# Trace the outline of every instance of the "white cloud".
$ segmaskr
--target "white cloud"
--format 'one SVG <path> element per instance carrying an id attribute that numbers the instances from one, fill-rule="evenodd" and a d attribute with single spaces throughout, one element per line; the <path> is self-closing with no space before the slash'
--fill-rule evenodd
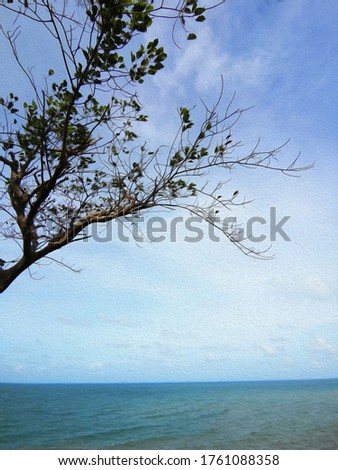
<path id="1" fill-rule="evenodd" d="M 265 343 L 261 345 L 261 347 L 266 354 L 270 356 L 272 356 L 276 354 L 276 348 L 272 345 L 268 343 Z"/>
<path id="2" fill-rule="evenodd" d="M 325 339 L 321 337 L 317 337 L 313 343 L 312 346 L 314 350 L 327 353 L 331 353 L 332 354 L 337 353 L 337 348 L 328 341 Z"/>
<path id="3" fill-rule="evenodd" d="M 222 73 L 226 71 L 227 55 L 223 53 L 210 27 L 203 25 L 198 35 L 198 40 L 189 42 L 185 45 L 184 50 L 166 47 L 173 60 L 173 67 L 168 66 L 155 77 L 154 82 L 156 86 L 160 90 L 161 104 L 166 101 L 173 106 L 173 97 L 181 99 L 189 94 L 193 88 L 198 92 L 197 95 L 208 91 L 214 88 L 220 87 L 221 82 L 220 78 Z"/>
<path id="4" fill-rule="evenodd" d="M 328 283 L 324 281 L 321 277 L 317 275 L 318 276 L 311 276 L 307 278 L 302 281 L 302 285 L 305 290 L 312 294 L 320 296 L 326 296 L 331 294 L 332 290 Z"/>
<path id="5" fill-rule="evenodd" d="M 275 51 L 269 51 L 260 48 L 252 50 L 248 53 L 234 56 L 227 51 L 228 44 L 222 44 L 209 25 L 203 25 L 198 35 L 198 40 L 190 43 L 181 51 L 170 51 L 176 55 L 173 68 L 168 67 L 155 78 L 155 84 L 160 88 L 162 95 L 169 97 L 172 103 L 172 90 L 175 89 L 175 95 L 184 96 L 193 88 L 197 91 L 197 95 L 206 93 L 210 91 L 220 89 L 221 81 L 221 74 L 234 90 L 239 84 L 252 86 L 264 81 L 264 77 L 271 72 L 271 63 L 275 55 Z"/>
<path id="6" fill-rule="evenodd" d="M 103 365 L 104 364 L 100 361 L 95 361 L 93 362 L 92 362 L 88 365 L 88 369 L 93 370 L 97 370 L 102 369 Z"/>

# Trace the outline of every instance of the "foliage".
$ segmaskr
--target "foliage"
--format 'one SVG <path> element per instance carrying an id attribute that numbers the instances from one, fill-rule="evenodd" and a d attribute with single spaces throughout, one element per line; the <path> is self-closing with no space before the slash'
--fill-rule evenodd
<path id="1" fill-rule="evenodd" d="M 182 0 L 174 7 L 173 2 L 128 0 L 88 0 L 80 7 L 71 2 L 41 0 L 25 1 L 1 3 L 0 8 L 16 14 L 18 18 L 12 31 L 4 32 L 16 60 L 31 83 L 33 94 L 31 101 L 22 102 L 15 92 L 0 98 L 0 106 L 4 113 L 4 124 L 1 130 L 0 175 L 1 232 L 3 237 L 16 240 L 22 251 L 16 260 L 1 259 L 0 272 L 0 292 L 4 291 L 18 275 L 40 260 L 70 243 L 84 237 L 84 229 L 93 224 L 148 210 L 155 206 L 166 207 L 183 207 L 202 216 L 210 223 L 214 223 L 209 210 L 217 206 L 229 207 L 236 204 L 235 197 L 226 199 L 216 194 L 224 178 L 224 170 L 220 176 L 220 185 L 210 191 L 206 190 L 204 174 L 208 170 L 214 168 L 230 170 L 235 166 L 270 168 L 288 172 L 299 170 L 294 162 L 285 167 L 273 166 L 273 160 L 280 149 L 260 153 L 256 147 L 250 154 L 243 157 L 233 157 L 239 143 L 232 138 L 232 129 L 243 110 L 230 111 L 230 104 L 221 115 L 219 111 L 220 101 L 213 107 L 205 106 L 205 120 L 198 124 L 194 123 L 189 109 L 182 107 L 179 112 L 180 125 L 177 137 L 165 155 L 158 149 L 148 149 L 145 144 L 140 144 L 132 123 L 147 120 L 135 91 L 135 85 L 141 85 L 147 76 L 154 75 L 163 68 L 167 55 L 157 39 L 146 42 L 146 34 L 157 20 L 171 21 L 182 26 L 188 40 L 196 40 L 196 34 L 188 30 L 187 21 L 204 22 L 206 10 L 197 0 Z M 60 82 L 54 81 L 55 73 L 53 69 L 46 71 L 46 87 L 39 89 L 30 70 L 22 66 L 16 46 L 20 18 L 31 21 L 47 30 L 60 49 L 64 68 L 64 78 Z M 255 254 L 254 250 L 238 242 L 239 248 L 247 254 Z M 209 198 L 209 205 L 199 205 L 198 195 Z M 231 233 L 224 231 L 225 235 L 231 238 Z"/>

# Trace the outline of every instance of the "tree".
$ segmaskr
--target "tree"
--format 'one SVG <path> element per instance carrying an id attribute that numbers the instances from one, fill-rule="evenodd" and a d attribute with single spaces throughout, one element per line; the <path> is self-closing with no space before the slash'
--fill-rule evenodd
<path id="1" fill-rule="evenodd" d="M 188 28 L 188 20 L 203 22 L 207 8 L 201 6 L 197 0 L 181 0 L 177 2 L 128 0 L 84 0 L 80 7 L 73 1 L 26 0 L 8 1 L 0 4 L 1 9 L 15 15 L 16 21 L 12 31 L 3 31 L 15 59 L 30 82 L 33 94 L 31 101 L 22 103 L 14 91 L 0 99 L 0 105 L 5 117 L 0 136 L 2 150 L 0 154 L 1 237 L 16 241 L 21 249 L 18 257 L 11 260 L 2 255 L 0 270 L 0 292 L 4 291 L 21 273 L 62 247 L 86 236 L 84 230 L 91 225 L 146 211 L 154 207 L 173 208 L 182 207 L 200 216 L 218 228 L 246 254 L 260 255 L 257 251 L 232 237 L 232 231 L 218 225 L 210 210 L 237 205 L 235 193 L 229 200 L 218 194 L 224 178 L 224 170 L 228 171 L 237 166 L 271 169 L 289 173 L 299 171 L 295 160 L 285 166 L 274 163 L 281 148 L 261 152 L 257 146 L 246 156 L 234 157 L 240 142 L 233 140 L 232 129 L 244 110 L 232 108 L 232 102 L 221 112 L 221 98 L 213 107 L 204 103 L 205 117 L 202 123 L 194 124 L 189 108 L 183 107 L 179 110 L 180 123 L 176 139 L 164 152 L 164 146 L 150 151 L 135 133 L 134 123 L 147 120 L 135 91 L 135 85 L 141 85 L 146 77 L 156 74 L 163 66 L 167 55 L 157 39 L 146 42 L 145 35 L 156 21 L 166 20 L 183 27 L 189 41 L 197 38 Z M 54 69 L 46 70 L 45 87 L 39 87 L 31 71 L 22 64 L 15 42 L 20 31 L 20 19 L 31 22 L 46 29 L 59 48 L 65 74 L 61 81 L 54 81 Z M 221 169 L 218 185 L 210 190 L 206 184 L 204 174 L 214 168 Z"/>

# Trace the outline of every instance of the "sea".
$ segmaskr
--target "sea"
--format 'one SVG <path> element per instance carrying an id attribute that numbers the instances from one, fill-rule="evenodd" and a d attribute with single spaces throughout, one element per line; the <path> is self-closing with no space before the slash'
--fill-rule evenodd
<path id="1" fill-rule="evenodd" d="M 215 449 L 241 450 L 258 449 L 338 449 L 338 379 L 325 380 L 253 382 L 130 384 L 0 384 L 0 449 L 142 449 L 146 450 L 183 449 L 192 450 Z"/>

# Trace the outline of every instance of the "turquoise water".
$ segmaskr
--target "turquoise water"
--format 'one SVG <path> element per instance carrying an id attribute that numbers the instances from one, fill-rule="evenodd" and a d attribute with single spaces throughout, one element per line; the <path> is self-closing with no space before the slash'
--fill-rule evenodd
<path id="1" fill-rule="evenodd" d="M 160 384 L 34 385 L 0 384 L 0 449 L 312 449 L 338 449 L 338 380 L 268 382 Z"/>

